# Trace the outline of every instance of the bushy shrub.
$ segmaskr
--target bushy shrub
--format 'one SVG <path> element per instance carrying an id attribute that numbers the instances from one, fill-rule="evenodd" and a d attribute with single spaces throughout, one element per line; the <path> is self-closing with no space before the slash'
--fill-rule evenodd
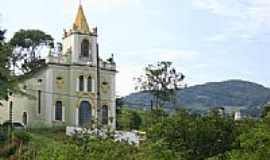
<path id="1" fill-rule="evenodd" d="M 139 130 L 142 126 L 143 120 L 141 115 L 140 115 L 139 111 L 129 109 L 125 108 L 123 108 L 118 116 L 117 121 L 117 125 L 118 123 L 117 129 L 122 130 L 134 130 L 132 129 Z"/>
<path id="2" fill-rule="evenodd" d="M 1 148 L 0 146 L 0 157 L 7 158 L 15 154 L 16 152 L 17 147 L 18 147 L 16 143 L 12 143 L 8 145 L 7 144 L 2 146 Z"/>
<path id="3" fill-rule="evenodd" d="M 236 127 L 234 122 L 231 118 L 223 117 L 205 117 L 197 115 L 193 115 L 183 109 L 171 115 L 164 117 L 159 118 L 158 122 L 153 124 L 147 131 L 147 139 L 148 143 L 153 144 L 158 143 L 162 143 L 162 148 L 172 152 L 170 153 L 179 155 L 187 160 L 198 160 L 205 159 L 214 155 L 222 154 L 222 155 L 236 147 L 235 144 L 237 138 Z"/>
<path id="4" fill-rule="evenodd" d="M 24 143 L 26 143 L 30 141 L 31 139 L 31 135 L 25 131 L 19 130 L 17 131 L 16 132 L 15 130 L 14 135 L 16 138 Z"/>
<path id="5" fill-rule="evenodd" d="M 7 141 L 8 137 L 7 132 L 6 132 L 2 130 L 0 130 L 0 144 L 3 144 Z"/>
<path id="6" fill-rule="evenodd" d="M 17 149 L 17 148 L 16 144 L 12 144 L 12 146 L 11 144 L 9 148 L 8 148 L 5 156 L 8 157 L 15 154 Z"/>

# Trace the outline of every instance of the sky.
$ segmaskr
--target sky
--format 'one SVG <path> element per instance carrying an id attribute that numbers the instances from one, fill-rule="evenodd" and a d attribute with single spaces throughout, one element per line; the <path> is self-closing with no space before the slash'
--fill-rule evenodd
<path id="1" fill-rule="evenodd" d="M 124 96 L 134 91 L 135 84 L 133 78 L 143 74 L 143 68 L 149 64 L 154 64 L 158 61 L 172 61 L 175 68 L 186 76 L 185 82 L 190 86 L 209 82 L 222 81 L 232 79 L 241 79 L 259 83 L 270 88 L 270 75 L 269 71 L 270 67 L 270 23 L 270 0 L 264 0 L 154 0 L 82 0 L 84 10 L 89 23 L 91 27 L 98 27 L 101 57 L 105 59 L 114 53 L 115 59 L 119 73 L 117 75 L 117 96 Z M 78 0 L 0 0 L 0 27 L 8 30 L 6 37 L 10 38 L 14 33 L 20 29 L 40 29 L 52 35 L 56 41 L 60 42 L 63 34 L 63 29 L 70 29 L 75 18 L 79 2 Z"/>

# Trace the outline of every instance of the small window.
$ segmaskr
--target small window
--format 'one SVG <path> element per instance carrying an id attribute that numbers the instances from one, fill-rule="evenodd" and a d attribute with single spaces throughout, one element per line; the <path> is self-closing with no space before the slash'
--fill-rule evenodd
<path id="1" fill-rule="evenodd" d="M 41 114 L 41 90 L 38 90 L 38 114 Z"/>
<path id="2" fill-rule="evenodd" d="M 9 103 L 9 118 L 11 119 L 12 118 L 13 110 L 13 102 L 11 100 Z"/>
<path id="3" fill-rule="evenodd" d="M 102 125 L 108 125 L 108 107 L 109 106 L 106 105 L 102 106 Z"/>
<path id="4" fill-rule="evenodd" d="M 26 125 L 27 125 L 28 121 L 27 112 L 23 112 L 23 124 Z"/>
<path id="5" fill-rule="evenodd" d="M 63 113 L 62 102 L 61 101 L 57 101 L 55 107 L 55 120 L 60 121 L 62 121 Z"/>
<path id="6" fill-rule="evenodd" d="M 82 41 L 81 46 L 81 56 L 84 57 L 89 57 L 89 47 L 90 49 L 89 44 L 90 44 L 88 40 L 87 41 L 86 39 Z"/>
<path id="7" fill-rule="evenodd" d="M 89 75 L 87 83 L 88 85 L 88 92 L 91 92 L 92 90 L 92 86 L 93 88 L 92 83 L 92 77 L 90 76 Z"/>
<path id="8" fill-rule="evenodd" d="M 81 76 L 79 78 L 79 91 L 84 91 L 84 78 L 85 77 Z"/>

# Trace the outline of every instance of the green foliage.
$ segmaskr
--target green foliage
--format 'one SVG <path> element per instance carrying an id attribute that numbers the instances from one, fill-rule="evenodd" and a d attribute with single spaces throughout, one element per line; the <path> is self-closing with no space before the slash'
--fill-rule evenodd
<path id="1" fill-rule="evenodd" d="M 91 141 L 90 141 L 89 145 L 94 144 L 90 149 L 90 153 L 89 157 L 91 157 L 94 159 L 105 159 L 103 160 L 115 159 L 122 160 L 135 159 L 135 154 L 137 150 L 134 146 L 122 143 L 118 143 L 113 141 L 113 140 L 108 139 L 106 140 L 95 139 Z"/>
<path id="2" fill-rule="evenodd" d="M 5 38 L 4 35 L 6 31 L 7 30 L 0 30 L 0 42 L 4 41 Z"/>
<path id="3" fill-rule="evenodd" d="M 184 156 L 184 158 L 189 160 L 204 159 L 211 156 L 219 154 L 223 154 L 234 147 L 234 143 L 236 136 L 234 132 L 235 126 L 232 120 L 230 119 L 215 117 L 207 117 L 195 116 L 186 111 L 180 111 L 173 115 L 163 118 L 163 120 L 153 125 L 147 132 L 147 137 L 150 143 L 155 143 L 159 142 L 163 143 L 163 147 L 172 151 L 173 154 Z"/>
<path id="4" fill-rule="evenodd" d="M 264 108 L 261 115 L 261 118 L 265 118 L 270 112 L 270 104 L 265 106 L 264 107 Z"/>
<path id="5" fill-rule="evenodd" d="M 66 141 L 54 141 L 53 139 L 45 137 L 38 135 L 33 135 L 33 141 L 28 145 L 24 149 L 25 151 L 23 155 L 22 154 L 23 159 L 27 160 L 38 159 L 47 160 L 51 159 L 56 160 L 75 160 L 73 159 L 80 160 L 95 160 L 93 159 L 100 160 L 98 159 L 107 160 L 132 160 L 137 158 L 135 156 L 138 150 L 137 147 L 123 143 L 118 143 L 109 138 L 107 139 L 103 139 L 87 136 L 83 138 L 82 137 L 73 139 L 69 139 L 68 137 L 65 137 Z"/>
<path id="6" fill-rule="evenodd" d="M 156 105 L 157 107 L 161 107 L 163 105 L 162 102 L 171 101 L 175 101 L 176 91 L 177 90 L 181 88 L 182 86 L 181 82 L 183 81 L 185 77 L 182 73 L 178 73 L 175 68 L 172 67 L 172 62 L 161 61 L 163 62 L 159 62 L 155 65 L 149 64 L 145 69 L 145 74 L 137 78 L 136 79 L 136 80 L 138 84 L 135 88 L 143 91 L 150 91 L 150 92 L 156 99 Z"/>
<path id="7" fill-rule="evenodd" d="M 14 144 L 9 145 L 4 152 L 0 154 L 1 156 L 5 157 L 9 157 L 15 154 L 17 149 L 17 148 L 16 144 L 12 143 Z"/>
<path id="8" fill-rule="evenodd" d="M 31 139 L 31 135 L 25 131 L 21 130 L 15 130 L 13 133 L 16 138 L 24 143 L 28 143 Z"/>
<path id="9" fill-rule="evenodd" d="M 167 113 L 162 109 L 153 109 L 155 110 L 145 112 L 142 114 L 143 124 L 142 128 L 146 131 L 148 131 L 148 129 L 152 127 L 156 124 L 159 123 L 164 120 L 164 118 L 168 117 L 170 115 Z"/>
<path id="10" fill-rule="evenodd" d="M 81 157 L 79 147 L 74 144 L 65 144 L 59 143 L 50 138 L 45 137 L 38 135 L 32 135 L 33 138 L 31 142 L 24 147 L 24 151 L 23 155 L 20 156 L 21 158 L 27 160 L 38 159 L 47 160 L 51 159 L 58 160 L 67 160 L 78 159 L 75 157 Z"/>
<path id="11" fill-rule="evenodd" d="M 184 160 L 185 154 L 184 152 L 177 152 L 177 153 L 172 150 L 168 149 L 169 148 L 164 147 L 164 143 L 161 139 L 160 141 L 153 143 L 148 143 L 140 147 L 139 151 L 136 156 L 138 160 L 177 160 Z"/>
<path id="12" fill-rule="evenodd" d="M 139 111 L 127 109 L 128 108 L 124 108 L 120 111 L 122 112 L 118 114 L 117 122 L 118 126 L 118 129 L 123 130 L 139 130 L 142 126 L 143 121 L 142 118 L 141 113 L 140 115 Z"/>
<path id="13" fill-rule="evenodd" d="M 9 60 L 12 54 L 12 52 L 11 48 L 8 44 L 4 42 L 4 37 L 5 31 L 1 31 L 0 29 L 0 38 L 1 36 L 0 45 L 0 99 L 7 99 L 8 95 L 8 91 L 9 91 L 13 92 L 17 90 L 16 78 L 14 76 L 13 77 L 10 69 L 10 65 Z"/>
<path id="14" fill-rule="evenodd" d="M 49 35 L 42 31 L 38 30 L 21 30 L 17 32 L 16 32 L 14 36 L 11 39 L 9 43 L 12 47 L 15 52 L 12 55 L 11 62 L 12 60 L 12 65 L 17 67 L 17 69 L 20 69 L 24 74 L 28 74 L 37 71 L 45 65 L 43 59 L 42 61 L 38 55 L 37 57 L 37 52 L 39 47 L 43 45 L 53 47 L 53 38 Z M 23 64 L 19 66 L 19 62 L 20 63 L 23 62 Z M 24 56 L 27 55 L 29 56 Z"/>
<path id="15" fill-rule="evenodd" d="M 32 138 L 29 144 L 25 145 L 22 157 L 27 160 L 34 159 L 44 159 L 67 160 L 71 159 L 82 160 L 88 159 L 95 160 L 103 159 L 101 160 L 154 160 L 202 160 L 206 159 L 213 160 L 267 160 L 270 155 L 270 115 L 261 120 L 245 119 L 238 121 L 234 121 L 231 117 L 221 116 L 204 116 L 192 114 L 184 109 L 172 114 L 168 114 L 162 110 L 155 110 L 145 112 L 125 109 L 121 109 L 121 114 L 125 115 L 123 119 L 128 121 L 129 123 L 125 124 L 128 129 L 132 126 L 130 120 L 137 121 L 129 117 L 133 117 L 131 113 L 135 113 L 141 117 L 140 129 L 144 129 L 148 135 L 146 141 L 139 146 L 130 145 L 125 143 L 119 143 L 114 141 L 111 136 L 106 138 L 96 137 L 92 135 L 82 135 L 72 138 L 64 137 L 64 131 L 52 129 L 32 131 Z"/>
<path id="16" fill-rule="evenodd" d="M 226 158 L 223 159 L 226 160 L 268 160 L 270 156 L 270 134 L 269 136 L 270 128 L 270 117 L 266 116 L 265 118 L 259 121 L 252 120 L 246 119 L 242 121 L 238 122 L 238 132 L 241 132 L 240 133 L 236 141 L 238 143 L 238 147 L 234 148 L 233 150 L 229 151 L 226 152 Z M 208 159 L 210 160 L 218 160 L 220 159 L 220 155 L 218 155 L 211 158 Z"/>
<path id="17" fill-rule="evenodd" d="M 3 157 L 8 158 L 15 155 L 22 145 L 23 144 L 27 144 L 30 140 L 31 139 L 30 134 L 25 131 L 21 130 L 15 130 L 11 133 L 13 134 L 12 139 L 9 139 L 8 141 L 8 131 L 5 129 L 4 129 L 0 131 L 0 140 L 1 138 L 0 147 L 0 157 Z"/>
<path id="18" fill-rule="evenodd" d="M 18 83 L 32 76 L 36 72 L 45 66 L 44 61 L 39 58 L 40 57 L 35 57 L 35 52 L 37 51 L 37 47 L 42 44 L 46 44 L 53 41 L 53 38 L 49 35 L 41 31 L 37 30 L 21 30 L 15 34 L 8 44 L 7 42 L 6 44 L 4 36 L 5 32 L 6 31 L 0 30 L 0 99 L 8 99 L 8 92 L 24 94 L 19 87 Z M 13 71 L 16 70 L 20 70 L 24 73 L 20 75 L 15 75 Z M 31 54 L 30 58 L 27 58 L 26 54 Z"/>
<path id="19" fill-rule="evenodd" d="M 5 144 L 7 142 L 8 136 L 6 131 L 0 130 L 0 145 L 3 144 Z"/>
<path id="20" fill-rule="evenodd" d="M 46 43 L 51 42 L 53 41 L 53 37 L 52 39 L 51 35 L 45 33 L 45 32 L 38 30 L 23 30 L 23 29 L 17 32 L 16 32 L 12 39 L 10 41 L 10 45 L 15 47 L 18 46 L 24 48 L 29 48 L 35 46 L 33 47 L 40 45 L 42 43 Z"/>

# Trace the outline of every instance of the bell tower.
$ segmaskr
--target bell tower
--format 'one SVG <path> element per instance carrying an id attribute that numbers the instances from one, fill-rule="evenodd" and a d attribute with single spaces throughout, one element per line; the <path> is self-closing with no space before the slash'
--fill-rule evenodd
<path id="1" fill-rule="evenodd" d="M 90 64 L 95 65 L 97 64 L 96 60 L 97 52 L 97 28 L 90 28 L 84 13 L 82 5 L 80 3 L 75 20 L 72 27 L 73 28 L 68 31 L 64 30 L 63 45 L 63 55 L 69 56 L 70 58 L 70 63 L 73 64 Z"/>

